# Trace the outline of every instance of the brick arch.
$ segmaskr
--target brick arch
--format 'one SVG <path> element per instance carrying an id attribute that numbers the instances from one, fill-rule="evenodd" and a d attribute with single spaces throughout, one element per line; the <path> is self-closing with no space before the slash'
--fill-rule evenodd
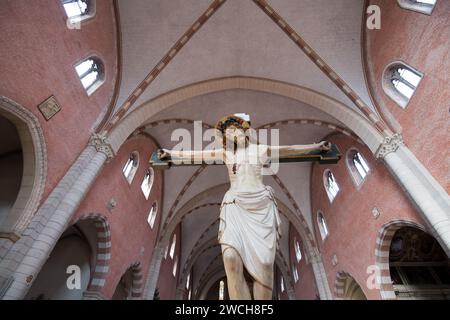
<path id="1" fill-rule="evenodd" d="M 93 221 L 96 229 L 97 243 L 94 272 L 92 272 L 87 291 L 90 292 L 95 292 L 99 293 L 105 285 L 106 279 L 109 269 L 109 264 L 111 256 L 111 238 L 110 225 L 106 217 L 99 213 L 90 213 L 81 216 L 72 223 L 75 224 L 81 221 L 89 220 Z"/>
<path id="2" fill-rule="evenodd" d="M 140 299 L 142 298 L 143 286 L 143 278 L 142 267 L 140 262 L 136 262 L 131 265 L 129 269 L 131 269 L 132 273 L 132 277 L 131 298 L 133 299 Z"/>
<path id="3" fill-rule="evenodd" d="M 425 227 L 415 222 L 406 220 L 392 220 L 382 226 L 378 234 L 376 241 L 375 258 L 376 256 L 376 264 L 378 268 L 379 274 L 377 278 L 377 285 L 379 285 L 381 299 L 386 300 L 396 300 L 397 298 L 395 294 L 389 268 L 389 254 L 391 242 L 396 231 L 403 227 L 412 227 L 424 231 L 426 231 Z"/>
<path id="4" fill-rule="evenodd" d="M 347 279 L 350 278 L 358 284 L 359 285 L 362 291 L 362 287 L 360 285 L 350 273 L 343 271 L 339 271 L 336 275 L 334 290 L 335 298 L 338 300 L 344 300 L 345 298 L 345 284 Z"/>

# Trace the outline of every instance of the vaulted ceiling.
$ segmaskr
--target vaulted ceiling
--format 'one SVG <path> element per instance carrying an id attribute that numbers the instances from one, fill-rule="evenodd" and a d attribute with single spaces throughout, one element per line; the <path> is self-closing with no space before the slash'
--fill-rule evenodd
<path id="1" fill-rule="evenodd" d="M 252 0 L 227 0 L 193 36 L 141 95 L 129 110 L 130 112 L 147 101 L 170 91 L 193 83 L 221 77 L 240 76 L 267 78 L 308 88 L 335 99 L 357 112 L 361 113 L 347 97 Z M 178 141 L 171 141 L 171 133 L 178 128 L 193 130 L 192 121 L 200 120 L 209 125 L 214 125 L 218 119 L 228 114 L 243 112 L 250 114 L 253 127 L 260 127 L 268 124 L 280 130 L 280 144 L 305 144 L 319 141 L 336 129 L 327 124 L 344 127 L 339 121 L 309 105 L 280 96 L 248 90 L 235 89 L 205 95 L 190 99 L 177 104 L 147 120 L 144 131 L 155 139 L 161 147 L 172 148 Z M 116 111 L 120 108 L 132 92 L 147 76 L 182 35 L 202 14 L 213 0 L 119 0 L 122 46 L 122 76 Z M 361 53 L 361 36 L 364 0 L 272 0 L 268 2 L 290 25 L 371 108 L 371 104 L 364 77 Z M 194 197 L 201 194 L 201 200 L 194 205 L 212 204 L 194 211 L 182 221 L 182 256 L 180 261 L 182 267 L 201 235 L 207 233 L 202 239 L 206 241 L 217 237 L 217 224 L 213 225 L 219 215 L 219 208 L 216 204 L 221 202 L 223 193 L 214 192 L 214 187 L 227 183 L 227 172 L 223 166 L 211 166 L 202 171 L 184 192 L 184 187 L 191 178 L 198 171 L 198 167 L 173 168 L 164 172 L 164 197 L 162 207 L 164 219 L 171 212 L 175 213 Z M 282 165 L 277 176 L 287 188 L 283 189 L 272 177 L 265 177 L 265 182 L 273 186 L 279 200 L 295 213 L 287 193 L 292 195 L 311 230 L 312 218 L 310 204 L 310 163 L 298 163 Z M 201 275 L 219 253 L 219 248 L 215 247 L 205 251 L 193 266 L 194 274 Z M 288 222 L 283 218 L 282 254 L 288 256 L 287 230 Z M 286 123 L 279 123 L 284 120 L 292 120 Z"/>

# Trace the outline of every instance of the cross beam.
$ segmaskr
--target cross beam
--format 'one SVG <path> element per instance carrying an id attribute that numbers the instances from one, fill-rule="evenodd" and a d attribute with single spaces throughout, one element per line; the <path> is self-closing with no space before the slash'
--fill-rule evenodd
<path id="1" fill-rule="evenodd" d="M 330 150 L 326 151 L 314 151 L 306 153 L 293 154 L 288 156 L 280 156 L 279 161 L 280 163 L 303 162 L 317 162 L 320 164 L 336 164 L 341 159 L 342 155 L 336 144 L 331 144 Z M 149 162 L 150 166 L 156 169 L 164 170 L 169 168 L 173 166 L 197 166 L 206 165 L 204 162 L 200 163 L 181 163 L 174 158 L 166 159 L 163 160 L 159 159 L 157 151 L 153 152 Z M 213 163 L 208 165 L 222 165 L 225 163 Z"/>

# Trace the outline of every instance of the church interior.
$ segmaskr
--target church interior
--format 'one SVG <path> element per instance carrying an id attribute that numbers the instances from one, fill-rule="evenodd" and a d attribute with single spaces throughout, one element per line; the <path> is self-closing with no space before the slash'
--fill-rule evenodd
<path id="1" fill-rule="evenodd" d="M 0 0 L 0 300 L 229 300 L 227 279 L 218 238 L 220 201 L 229 187 L 227 172 L 220 166 L 193 165 L 162 170 L 148 165 L 152 154 L 160 148 L 174 148 L 183 134 L 200 135 L 228 114 L 248 114 L 253 129 L 277 129 L 281 145 L 308 144 L 325 140 L 338 146 L 341 156 L 335 165 L 312 161 L 281 163 L 276 174 L 264 176 L 264 182 L 274 189 L 281 221 L 281 232 L 273 268 L 272 300 L 450 300 L 450 116 L 450 0 Z M 245 273 L 246 282 L 251 283 L 252 275 Z"/>

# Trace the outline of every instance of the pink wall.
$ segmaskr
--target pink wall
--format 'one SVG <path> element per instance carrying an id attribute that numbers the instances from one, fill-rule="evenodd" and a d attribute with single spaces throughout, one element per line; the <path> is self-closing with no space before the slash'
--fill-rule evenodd
<path id="1" fill-rule="evenodd" d="M 405 143 L 443 187 L 450 192 L 450 182 L 448 178 L 448 162 L 444 160 L 446 152 L 450 147 L 448 136 L 448 124 L 450 93 L 449 85 L 450 81 L 450 1 L 438 1 L 436 6 L 431 16 L 400 8 L 396 1 L 388 0 L 370 0 L 370 4 L 380 5 L 382 18 L 381 30 L 366 30 L 366 55 L 369 86 L 377 105 L 385 105 L 388 111 L 392 114 L 402 127 Z M 424 77 L 406 109 L 400 107 L 384 93 L 381 84 L 382 74 L 386 65 L 399 59 L 423 73 Z"/>
<path id="2" fill-rule="evenodd" d="M 140 187 L 147 168 L 151 153 L 157 148 L 153 141 L 145 136 L 136 136 L 124 143 L 115 158 L 107 163 L 74 216 L 74 221 L 79 217 L 91 213 L 102 213 L 109 221 L 111 232 L 111 258 L 105 286 L 102 292 L 106 297 L 112 297 L 118 282 L 121 277 L 132 264 L 140 261 L 145 282 L 149 264 L 157 238 L 161 218 L 162 180 L 162 173 L 155 170 L 155 176 L 149 199 L 145 199 Z M 129 156 L 132 151 L 139 151 L 139 167 L 130 185 L 121 171 Z M 153 230 L 147 222 L 148 215 L 153 202 L 157 201 L 159 208 Z M 112 196 L 116 200 L 117 205 L 110 213 L 106 207 Z M 143 254 L 140 248 L 144 249 Z"/>
<path id="3" fill-rule="evenodd" d="M 117 49 L 113 0 L 97 0 L 97 15 L 92 19 L 82 23 L 80 30 L 71 30 L 66 27 L 66 15 L 60 1 L 50 0 L 3 0 L 0 9 L 0 68 L 1 72 L 0 83 L 0 94 L 9 98 L 27 108 L 37 116 L 43 128 L 48 155 L 48 172 L 45 191 L 45 197 L 61 178 L 85 146 L 96 125 L 101 119 L 100 115 L 105 113 L 113 95 L 117 72 Z M 93 54 L 101 58 L 104 63 L 106 72 L 105 83 L 94 93 L 88 97 L 74 69 L 75 64 Z M 47 122 L 36 107 L 51 95 L 55 96 L 61 106 L 62 110 Z"/>
<path id="4" fill-rule="evenodd" d="M 170 258 L 170 253 L 167 254 L 167 258 L 162 260 L 159 276 L 157 287 L 158 287 L 160 299 L 165 300 L 171 300 L 175 299 L 176 295 L 176 287 L 180 271 L 181 245 L 181 223 L 176 228 L 174 232 L 171 236 L 169 246 L 169 250 L 172 243 L 173 234 L 176 234 L 177 241 L 176 242 L 175 254 L 173 259 Z M 177 272 L 175 278 L 173 275 L 173 268 L 176 255 L 178 258 Z"/>
<path id="5" fill-rule="evenodd" d="M 316 288 L 315 279 L 313 271 L 311 264 L 307 264 L 305 256 L 306 252 L 304 246 L 298 233 L 295 229 L 292 224 L 290 224 L 289 231 L 289 250 L 290 254 L 289 259 L 289 268 L 293 269 L 292 268 L 292 262 L 296 264 L 299 276 L 298 282 L 294 284 L 295 295 L 296 299 L 301 300 L 315 300 L 319 295 Z M 299 263 L 297 263 L 295 250 L 294 243 L 294 239 L 297 239 L 299 241 L 302 254 L 302 258 Z"/>
<path id="6" fill-rule="evenodd" d="M 382 226 L 386 223 L 393 220 L 402 219 L 424 224 L 398 185 L 393 179 L 381 162 L 374 159 L 369 149 L 350 138 L 341 134 L 337 134 L 328 138 L 332 143 L 336 143 L 344 156 L 350 147 L 356 147 L 369 164 L 370 172 L 359 190 L 355 186 L 346 165 L 346 159 L 343 157 L 337 165 L 324 165 L 314 164 L 312 170 L 312 203 L 313 221 L 316 237 L 322 256 L 330 287 L 334 295 L 334 285 L 337 272 L 344 271 L 353 276 L 369 299 L 380 299 L 379 291 L 375 289 L 368 289 L 366 283 L 368 276 L 367 267 L 376 263 L 375 250 L 378 233 Z M 331 169 L 339 186 L 340 191 L 331 205 L 322 182 L 323 173 L 326 168 Z M 322 242 L 317 223 L 317 210 L 321 210 L 324 214 L 329 231 L 329 236 Z M 376 220 L 371 212 L 374 207 L 378 208 L 381 214 Z M 337 255 L 338 263 L 335 267 L 331 264 L 333 255 Z"/>

